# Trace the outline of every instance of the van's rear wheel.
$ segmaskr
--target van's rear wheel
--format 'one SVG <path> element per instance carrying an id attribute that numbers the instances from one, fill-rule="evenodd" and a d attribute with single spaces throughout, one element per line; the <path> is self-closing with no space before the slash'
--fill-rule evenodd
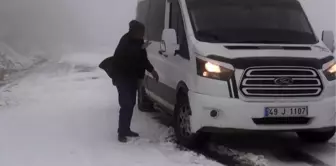
<path id="1" fill-rule="evenodd" d="M 146 93 L 145 89 L 142 85 L 140 88 L 139 86 L 138 93 L 138 109 L 142 112 L 153 112 L 155 111 L 153 107 L 153 103 L 149 98 Z"/>
<path id="2" fill-rule="evenodd" d="M 189 102 L 187 97 L 183 96 L 178 96 L 178 101 L 175 107 L 174 116 L 174 129 L 175 135 L 177 139 L 177 143 L 178 143 L 188 148 L 195 148 L 196 146 L 200 146 L 205 140 L 206 142 L 206 137 L 204 134 L 198 133 L 192 133 L 191 128 L 190 120 L 192 111 L 191 110 Z"/>
<path id="3" fill-rule="evenodd" d="M 334 135 L 336 131 L 336 129 L 334 128 L 330 128 L 332 129 L 317 131 L 307 131 L 297 132 L 297 134 L 301 140 L 312 143 L 324 143 L 329 141 Z"/>

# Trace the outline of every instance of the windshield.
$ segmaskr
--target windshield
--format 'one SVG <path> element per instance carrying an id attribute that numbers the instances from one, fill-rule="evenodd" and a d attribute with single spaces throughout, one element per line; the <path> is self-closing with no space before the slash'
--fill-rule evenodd
<path id="1" fill-rule="evenodd" d="M 295 0 L 186 0 L 189 12 L 195 33 L 197 39 L 201 41 L 219 43 L 271 43 L 294 44 L 314 44 L 318 42 L 308 20 L 300 4 Z"/>

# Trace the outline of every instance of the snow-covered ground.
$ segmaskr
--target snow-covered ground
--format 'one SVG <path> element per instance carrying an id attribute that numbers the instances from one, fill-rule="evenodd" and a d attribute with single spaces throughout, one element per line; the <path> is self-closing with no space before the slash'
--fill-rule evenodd
<path id="1" fill-rule="evenodd" d="M 0 166 L 159 166 L 194 166 L 198 165 L 211 166 L 217 166 L 222 165 L 190 151 L 181 151 L 168 139 L 172 131 L 153 118 L 153 114 L 142 113 L 135 109 L 132 125 L 132 129 L 140 133 L 140 139 L 135 139 L 126 144 L 122 144 L 117 141 L 117 134 L 118 106 L 116 89 L 105 73 L 96 66 L 108 55 L 84 53 L 79 53 L 64 56 L 60 61 L 49 61 L 39 65 L 29 71 L 22 77 L 0 89 Z M 268 166 L 297 165 L 301 166 L 312 165 L 317 165 L 321 162 L 330 166 L 335 165 L 335 137 L 329 144 L 312 146 L 299 143 L 295 137 L 285 135 L 279 136 L 251 135 L 247 134 L 242 136 L 226 135 L 223 140 L 224 144 L 217 145 L 209 142 L 209 153 L 214 152 L 220 156 L 232 157 L 244 163 L 256 166 Z"/>
<path id="2" fill-rule="evenodd" d="M 176 148 L 174 144 L 165 140 L 171 131 L 164 126 L 159 124 L 148 115 L 136 110 L 132 125 L 134 130 L 140 132 L 141 138 L 137 140 L 133 140 L 127 144 L 120 144 L 117 140 L 116 136 L 118 112 L 119 107 L 116 96 L 116 91 L 111 82 L 104 73 L 96 67 L 106 55 L 82 54 L 74 54 L 66 57 L 59 62 L 48 62 L 35 68 L 25 77 L 2 89 L 0 99 L 2 103 L 0 107 L 0 166 L 141 166 L 175 166 L 202 165 L 217 166 L 218 164 L 194 153 L 181 151 Z"/>
<path id="3" fill-rule="evenodd" d="M 16 71 L 21 71 L 13 74 L 4 82 L 0 82 L 0 166 L 152 166 L 158 166 L 207 165 L 211 166 L 222 165 L 191 152 L 181 151 L 176 148 L 174 144 L 166 140 L 171 131 L 151 118 L 152 115 L 142 113 L 136 110 L 133 120 L 133 129 L 141 134 L 141 139 L 132 141 L 126 145 L 118 143 L 116 136 L 118 112 L 118 105 L 115 88 L 105 73 L 96 67 L 100 61 L 108 55 L 82 53 L 69 55 L 65 55 L 61 61 L 42 63 L 31 69 L 40 59 L 32 59 L 33 55 L 39 54 L 46 58 L 59 59 L 58 55 L 64 44 L 67 51 L 82 50 L 113 52 L 113 47 L 127 28 L 128 21 L 135 16 L 136 0 L 57 0 L 53 1 L 37 0 L 0 0 L 0 7 L 0 66 Z M 231 156 L 249 163 L 274 166 L 291 165 L 310 165 L 304 162 L 289 162 L 279 158 L 284 154 L 277 156 L 278 150 L 282 151 L 284 147 L 293 147 L 298 146 L 292 137 L 276 141 L 274 137 L 260 136 L 252 137 L 246 136 L 231 138 L 235 141 L 224 141 L 225 145 L 214 145 L 210 143 L 209 150 L 224 156 Z M 329 30 L 335 29 L 335 0 L 300 0 L 303 4 L 319 38 L 323 29 Z M 328 145 L 304 146 L 296 147 L 330 166 L 335 165 L 335 138 Z M 20 55 L 7 45 L 11 45 L 16 50 L 30 55 Z M 105 47 L 104 51 L 99 47 Z"/>

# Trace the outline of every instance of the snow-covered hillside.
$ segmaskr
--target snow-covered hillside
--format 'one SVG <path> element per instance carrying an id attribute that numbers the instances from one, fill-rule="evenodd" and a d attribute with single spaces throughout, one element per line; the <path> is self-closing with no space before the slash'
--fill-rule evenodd
<path id="1" fill-rule="evenodd" d="M 26 69 L 33 65 L 34 61 L 25 56 L 23 56 L 19 54 L 10 47 L 4 43 L 2 42 L 0 42 L 0 66 L 1 66 L 6 70 L 10 71 L 15 70 L 21 70 Z"/>
<path id="2" fill-rule="evenodd" d="M 47 60 L 45 57 L 43 52 L 34 52 L 29 55 L 30 56 L 20 54 L 6 44 L 2 42 L 0 42 L 0 87 L 13 81 L 24 76 L 28 70 L 32 68 L 38 64 Z"/>

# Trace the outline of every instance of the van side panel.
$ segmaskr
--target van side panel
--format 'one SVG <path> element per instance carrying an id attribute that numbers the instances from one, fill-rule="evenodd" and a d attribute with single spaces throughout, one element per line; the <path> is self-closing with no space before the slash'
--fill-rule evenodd
<path id="1" fill-rule="evenodd" d="M 170 20 L 166 20 L 166 28 L 172 28 L 176 30 L 178 37 L 178 41 L 180 45 L 180 49 L 179 54 L 181 55 L 170 55 L 165 58 L 165 63 L 163 71 L 164 71 L 162 82 L 166 85 L 171 89 L 175 89 L 175 96 L 177 92 L 179 83 L 183 82 L 187 86 L 188 90 L 191 87 L 195 87 L 196 67 L 196 63 L 195 59 L 193 42 L 190 39 L 188 34 L 192 29 L 188 28 L 191 22 L 186 21 L 188 17 L 186 10 L 187 10 L 184 1 L 173 0 L 169 0 L 169 6 L 171 5 L 172 9 L 171 10 L 167 7 L 168 12 L 166 18 Z M 175 100 L 170 100 L 175 102 L 171 104 L 176 104 L 176 95 Z M 169 25 L 171 22 L 171 27 Z M 172 93 L 169 94 L 172 95 Z"/>
<path id="2" fill-rule="evenodd" d="M 165 80 L 169 79 L 173 75 L 168 75 L 166 74 L 169 61 L 163 56 L 159 54 L 161 39 L 162 32 L 165 27 L 169 25 L 169 5 L 166 6 L 166 0 L 143 0 L 138 2 L 136 19 L 141 22 L 145 24 L 146 28 L 146 34 L 145 38 L 152 43 L 147 47 L 148 58 L 158 73 L 160 77 L 160 81 L 156 82 L 149 73 L 146 73 L 144 82 L 146 91 L 149 96 L 157 102 L 166 107 L 172 109 L 175 102 L 175 98 L 176 94 L 175 92 L 175 88 L 169 87 Z"/>

